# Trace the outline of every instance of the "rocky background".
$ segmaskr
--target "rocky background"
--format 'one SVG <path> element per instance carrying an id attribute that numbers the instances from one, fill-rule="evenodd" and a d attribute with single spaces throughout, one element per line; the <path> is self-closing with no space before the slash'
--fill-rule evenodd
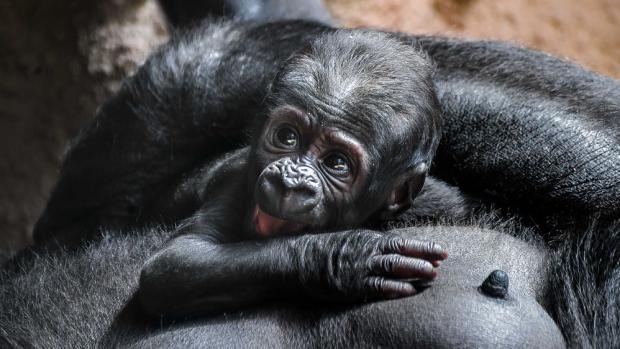
<path id="1" fill-rule="evenodd" d="M 111 0 L 93 1 L 67 0 L 42 1 L 30 0 L 2 0 L 0 4 L 0 152 L 0 259 L 29 243 L 31 230 L 44 205 L 58 173 L 58 167 L 68 140 L 93 116 L 98 105 L 117 89 L 122 78 L 134 71 L 151 50 L 167 40 L 168 30 L 161 10 L 156 0 Z M 407 32 L 507 40 L 569 58 L 604 74 L 620 78 L 620 0 L 505 0 L 325 0 L 335 19 L 344 26 L 366 26 Z"/>

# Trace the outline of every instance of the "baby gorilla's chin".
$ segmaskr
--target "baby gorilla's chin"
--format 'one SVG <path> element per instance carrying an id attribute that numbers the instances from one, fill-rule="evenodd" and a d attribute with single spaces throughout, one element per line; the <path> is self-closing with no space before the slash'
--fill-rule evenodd
<path id="1" fill-rule="evenodd" d="M 306 226 L 300 224 L 274 217 L 262 211 L 258 205 L 255 207 L 255 213 L 254 217 L 256 234 L 261 237 L 268 237 L 282 234 L 282 235 L 295 233 L 301 231 Z"/>

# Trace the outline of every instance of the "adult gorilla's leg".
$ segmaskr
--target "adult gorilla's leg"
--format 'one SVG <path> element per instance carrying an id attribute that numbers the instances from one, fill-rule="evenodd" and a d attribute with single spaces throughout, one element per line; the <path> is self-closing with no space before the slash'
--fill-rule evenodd
<path id="1" fill-rule="evenodd" d="M 39 255 L 22 262 L 20 267 L 0 274 L 0 342 L 29 347 L 94 347 L 103 339 L 103 347 L 114 347 L 119 344 L 149 347 L 369 347 L 385 346 L 402 347 L 529 347 L 550 348 L 563 346 L 563 339 L 555 324 L 539 304 L 547 283 L 546 272 L 547 255 L 545 251 L 505 234 L 479 228 L 457 227 L 418 227 L 397 232 L 422 240 L 434 240 L 446 245 L 451 251 L 450 259 L 443 263 L 440 276 L 433 285 L 414 297 L 390 301 L 347 306 L 278 304 L 234 312 L 221 316 L 163 326 L 157 323 L 147 326 L 145 319 L 130 300 L 136 288 L 139 270 L 145 258 L 166 239 L 167 233 L 148 231 L 134 236 L 116 235 L 74 253 Z M 509 275 L 508 292 L 506 298 L 491 298 L 478 288 L 493 269 L 501 269 Z"/>

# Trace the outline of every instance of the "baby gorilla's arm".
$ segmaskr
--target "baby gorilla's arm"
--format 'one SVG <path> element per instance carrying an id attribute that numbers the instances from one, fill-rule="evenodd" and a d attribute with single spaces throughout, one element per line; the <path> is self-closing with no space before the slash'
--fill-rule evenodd
<path id="1" fill-rule="evenodd" d="M 241 241 L 243 237 L 238 234 L 243 228 L 239 217 L 245 203 L 239 199 L 245 185 L 239 178 L 245 171 L 245 152 L 241 151 L 209 165 L 215 173 L 226 172 L 226 176 L 215 175 L 206 177 L 197 187 L 214 188 L 200 195 L 211 199 L 180 229 L 181 233 L 148 260 L 143 267 L 140 284 L 139 297 L 145 309 L 152 315 L 174 317 L 217 312 L 241 307 L 268 299 L 283 298 L 293 299 L 301 294 L 308 298 L 337 301 L 353 301 L 401 297 L 414 294 L 417 290 L 406 280 L 413 278 L 428 280 L 435 278 L 438 261 L 446 258 L 447 252 L 437 244 L 370 230 L 357 230 L 323 234 L 290 236 L 268 239 Z M 436 180 L 429 180 L 416 203 L 424 207 L 427 203 L 451 202 L 450 197 L 460 198 L 460 192 Z"/>
<path id="2" fill-rule="evenodd" d="M 146 311 L 155 316 L 178 317 L 225 311 L 274 297 L 295 298 L 301 293 L 310 298 L 337 301 L 356 301 L 360 300 L 403 297 L 415 294 L 417 290 L 404 279 L 418 278 L 430 280 L 437 275 L 434 265 L 437 261 L 445 259 L 448 254 L 439 245 L 366 230 L 310 235 L 231 243 L 220 243 L 204 234 L 190 234 L 177 237 L 147 261 L 143 267 L 140 282 L 139 297 Z"/>

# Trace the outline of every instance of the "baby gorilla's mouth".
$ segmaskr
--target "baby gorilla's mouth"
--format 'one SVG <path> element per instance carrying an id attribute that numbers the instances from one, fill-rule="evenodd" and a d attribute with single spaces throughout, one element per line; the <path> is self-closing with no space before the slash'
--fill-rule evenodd
<path id="1" fill-rule="evenodd" d="M 257 234 L 262 237 L 267 237 L 280 234 L 288 234 L 297 232 L 301 231 L 304 227 L 304 225 L 300 224 L 274 217 L 268 214 L 261 210 L 257 204 L 255 211 L 255 229 Z"/>

